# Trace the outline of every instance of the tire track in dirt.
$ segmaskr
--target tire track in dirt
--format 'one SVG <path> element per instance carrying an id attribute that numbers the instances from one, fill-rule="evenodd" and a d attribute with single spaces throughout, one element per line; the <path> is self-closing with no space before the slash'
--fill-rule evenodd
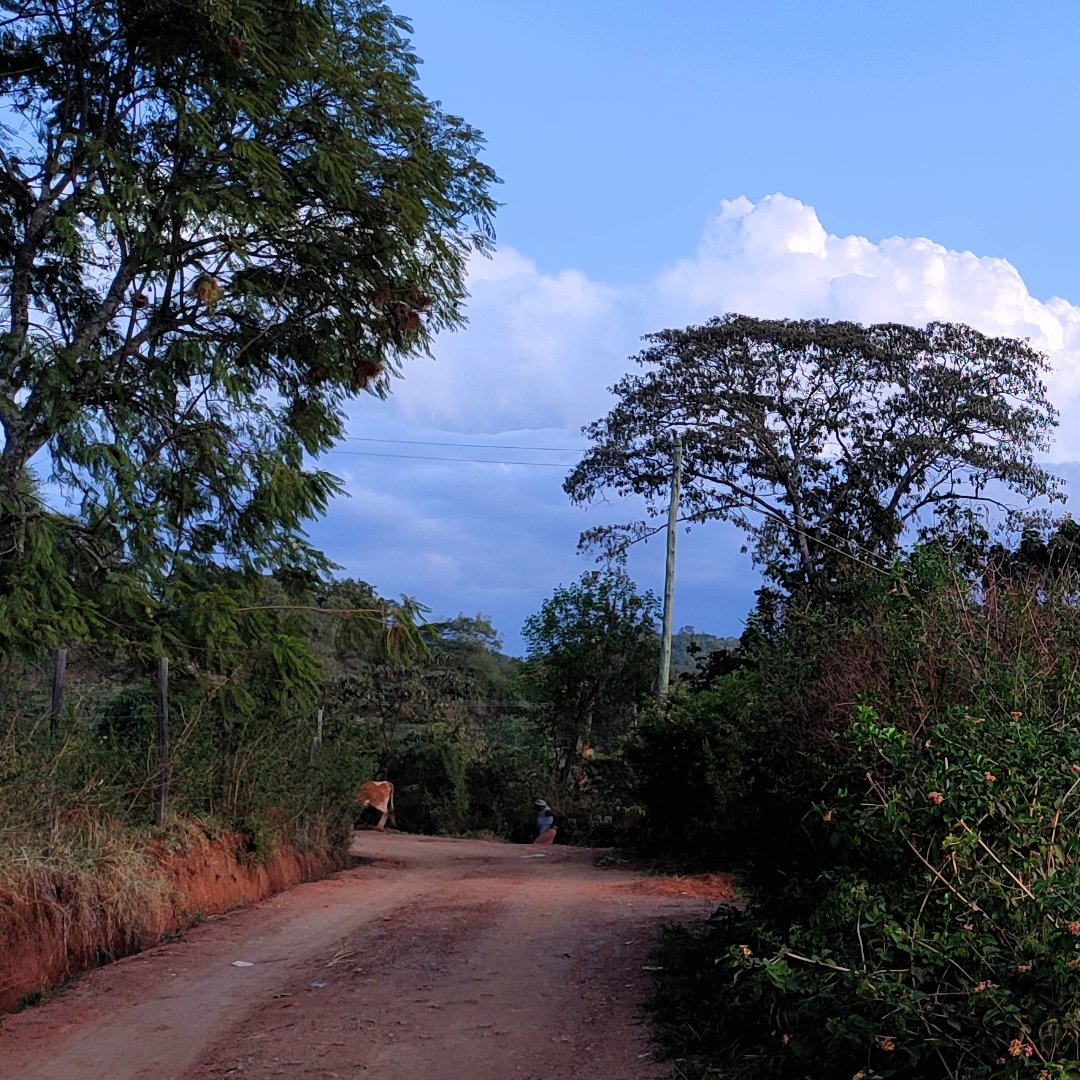
<path id="1" fill-rule="evenodd" d="M 657 1080 L 671 1071 L 652 1061 L 640 1004 L 648 990 L 644 967 L 658 922 L 701 918 L 717 905 L 703 896 L 657 895 L 638 874 L 596 868 L 589 851 L 556 847 L 545 851 L 513 845 L 368 832 L 356 835 L 353 854 L 375 861 L 204 924 L 176 942 L 89 974 L 70 992 L 6 1020 L 0 1030 L 0 1076 L 31 1080 L 262 1077 L 375 1077 L 391 1080 Z M 248 960 L 253 967 L 235 969 L 234 959 Z"/>

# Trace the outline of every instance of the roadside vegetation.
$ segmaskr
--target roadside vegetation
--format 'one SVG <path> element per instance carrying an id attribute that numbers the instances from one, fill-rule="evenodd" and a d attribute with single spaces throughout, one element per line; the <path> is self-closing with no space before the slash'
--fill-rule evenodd
<path id="1" fill-rule="evenodd" d="M 0 44 L 0 311 L 0 945 L 25 929 L 12 915 L 29 911 L 118 949 L 134 948 L 169 898 L 144 872 L 148 855 L 228 832 L 253 864 L 281 849 L 342 853 L 355 822 L 354 793 L 365 778 L 392 778 L 400 828 L 529 841 L 536 796 L 555 808 L 560 842 L 619 847 L 685 867 L 738 869 L 745 903 L 661 943 L 654 1010 L 664 1046 L 686 1075 L 714 1080 L 1062 1080 L 1080 1077 L 1080 618 L 1080 526 L 1049 513 L 1063 493 L 1041 462 L 1057 419 L 1041 381 L 1047 360 L 1024 343 L 944 322 L 920 327 L 722 315 L 701 326 L 658 331 L 614 390 L 613 410 L 584 429 L 593 444 L 564 482 L 575 503 L 630 496 L 644 519 L 585 533 L 603 568 L 557 584 L 524 626 L 527 656 L 510 658 L 484 615 L 429 622 L 422 604 L 340 576 L 303 532 L 339 488 L 317 459 L 343 436 L 343 403 L 359 394 L 382 396 L 439 331 L 461 324 L 467 258 L 491 248 L 494 174 L 481 160 L 481 135 L 420 93 L 408 25 L 380 4 L 257 0 L 0 2 L 6 26 Z M 726 521 L 741 529 L 763 584 L 737 643 L 686 630 L 675 637 L 674 687 L 656 701 L 659 604 L 621 569 L 626 547 L 663 529 L 676 439 L 684 458 L 682 525 Z"/>
<path id="2" fill-rule="evenodd" d="M 618 383 L 613 413 L 589 429 L 598 446 L 566 480 L 571 497 L 587 501 L 603 491 L 641 494 L 662 514 L 661 457 L 677 433 L 689 457 L 687 522 L 726 517 L 742 527 L 765 580 L 736 654 L 717 654 L 643 721 L 632 752 L 644 814 L 641 842 L 652 852 L 739 868 L 746 906 L 721 909 L 704 930 L 671 930 L 658 951 L 654 1009 L 663 1045 L 685 1075 L 715 1080 L 970 1080 L 1080 1076 L 1080 909 L 1076 900 L 1080 763 L 1077 525 L 1047 516 L 1058 485 L 1033 459 L 1056 420 L 1037 375 L 1045 361 L 1021 343 L 984 338 L 962 327 L 864 327 L 730 317 L 659 335 L 639 359 L 646 372 Z M 654 530 L 647 521 L 627 528 L 593 530 L 583 541 L 612 554 Z M 992 537 L 971 508 L 997 504 L 1001 532 Z"/>
<path id="3" fill-rule="evenodd" d="M 672 700 L 671 727 L 659 722 L 649 738 L 654 760 L 671 738 L 702 747 L 704 760 L 722 764 L 696 773 L 697 811 L 688 813 L 688 838 L 741 868 L 747 907 L 721 911 L 702 932 L 672 931 L 664 943 L 654 1007 L 668 1051 L 697 1065 L 689 1074 L 717 1078 L 1072 1077 L 1080 1060 L 1076 998 L 1080 985 L 1080 911 L 1077 906 L 1080 727 L 1077 723 L 1076 527 L 1068 522 L 1044 544 L 1030 533 L 1018 550 L 984 550 L 978 564 L 933 544 L 917 547 L 886 573 L 859 571 L 812 605 L 789 599 L 779 620 L 753 620 L 739 668 Z M 679 841 L 670 825 L 657 836 L 669 851 Z"/>

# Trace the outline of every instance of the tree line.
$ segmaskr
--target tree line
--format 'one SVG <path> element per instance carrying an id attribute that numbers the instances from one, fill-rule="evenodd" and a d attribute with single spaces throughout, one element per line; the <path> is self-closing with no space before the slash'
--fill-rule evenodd
<path id="1" fill-rule="evenodd" d="M 254 858 L 285 840 L 301 846 L 340 846 L 352 826 L 355 784 L 375 772 L 394 776 L 400 816 L 416 828 L 528 839 L 526 808 L 540 794 L 560 812 L 560 839 L 626 846 L 681 865 L 738 866 L 748 904 L 665 941 L 656 1012 L 669 1048 L 704 1077 L 967 1079 L 1080 1075 L 1076 886 L 1079 772 L 1076 525 L 1050 515 L 1064 491 L 1042 462 L 1058 418 L 1041 382 L 1049 361 L 1027 343 L 940 321 L 922 327 L 722 314 L 699 326 L 658 330 L 613 390 L 613 408 L 584 428 L 591 447 L 564 482 L 574 503 L 626 496 L 645 508 L 642 521 L 590 529 L 581 539 L 603 567 L 557 587 L 525 625 L 526 658 L 503 657 L 494 629 L 480 616 L 430 623 L 417 601 L 383 599 L 369 583 L 339 579 L 303 531 L 341 486 L 317 461 L 341 438 L 344 403 L 359 394 L 382 396 L 438 331 L 462 324 L 467 257 L 492 247 L 495 182 L 479 132 L 420 92 L 408 23 L 379 3 L 270 0 L 0 0 L 0 295 L 0 632 L 4 888 L 33 887 L 33 860 L 86 859 L 93 828 L 145 840 L 156 791 L 154 669 L 170 659 L 170 822 L 241 830 Z M 763 582 L 736 649 L 705 650 L 662 701 L 656 701 L 657 605 L 621 569 L 627 546 L 651 535 L 666 512 L 675 437 L 685 455 L 682 524 L 734 523 Z M 67 648 L 70 704 L 52 709 L 46 657 Z"/>

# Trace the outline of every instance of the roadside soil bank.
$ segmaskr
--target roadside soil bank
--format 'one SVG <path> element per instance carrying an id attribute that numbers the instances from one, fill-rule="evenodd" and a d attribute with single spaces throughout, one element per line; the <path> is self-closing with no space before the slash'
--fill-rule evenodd
<path id="1" fill-rule="evenodd" d="M 641 1005 L 649 990 L 649 953 L 660 922 L 700 920 L 733 895 L 727 877 L 650 878 L 625 870 L 597 868 L 593 851 L 362 832 L 353 839 L 354 868 L 205 922 L 176 940 L 87 974 L 75 987 L 31 1009 L 4 1018 L 0 1031 L 0 1075 L 29 1080 L 246 1077 L 376 1077 L 385 1080 L 658 1080 L 672 1076 L 671 1067 L 654 1061 Z"/>
<path id="2" fill-rule="evenodd" d="M 48 992 L 79 973 L 153 945 L 203 918 L 254 902 L 299 883 L 325 877 L 342 868 L 346 860 L 340 852 L 301 853 L 286 845 L 259 862 L 244 853 L 245 838 L 227 831 L 212 837 L 191 833 L 179 847 L 156 842 L 146 850 L 143 870 L 137 882 L 109 882 L 107 867 L 93 892 L 62 873 L 44 870 L 28 882 L 23 897 L 0 907 L 0 1013 L 15 1008 L 30 995 Z M 0 1077 L 6 1075 L 0 1060 Z"/>

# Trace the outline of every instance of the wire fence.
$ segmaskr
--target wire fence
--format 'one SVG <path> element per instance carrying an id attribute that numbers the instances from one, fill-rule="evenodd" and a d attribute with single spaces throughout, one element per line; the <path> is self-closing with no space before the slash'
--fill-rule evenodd
<path id="1" fill-rule="evenodd" d="M 567 839 L 608 844 L 620 838 L 613 810 L 633 802 L 617 763 L 589 763 L 589 785 L 568 787 L 553 738 L 548 704 L 501 695 L 479 696 L 475 684 L 434 675 L 403 680 L 375 661 L 365 670 L 331 673 L 302 702 L 262 667 L 212 674 L 180 658 L 160 656 L 157 663 L 136 668 L 84 645 L 0 670 L 0 856 L 18 846 L 43 853 L 72 821 L 103 823 L 118 830 L 169 832 L 195 820 L 248 835 L 253 852 L 272 850 L 282 839 L 304 848 L 342 845 L 358 820 L 354 795 L 364 779 L 391 778 L 398 787 L 397 812 L 403 828 L 421 832 L 490 834 L 509 839 L 530 839 L 533 799 L 540 793 L 557 800 Z"/>
<path id="2" fill-rule="evenodd" d="M 252 703 L 253 688 L 243 676 L 210 684 L 171 669 L 168 657 L 161 656 L 152 671 L 127 672 L 82 653 L 59 649 L 49 660 L 8 669 L 0 686 L 0 837 L 48 836 L 67 816 L 91 812 L 134 828 L 167 827 L 174 815 L 213 818 L 248 825 L 255 833 L 271 827 L 297 841 L 305 829 L 346 831 L 348 805 L 358 777 L 371 767 L 373 737 L 370 729 L 353 721 L 331 701 L 312 710 Z"/>

